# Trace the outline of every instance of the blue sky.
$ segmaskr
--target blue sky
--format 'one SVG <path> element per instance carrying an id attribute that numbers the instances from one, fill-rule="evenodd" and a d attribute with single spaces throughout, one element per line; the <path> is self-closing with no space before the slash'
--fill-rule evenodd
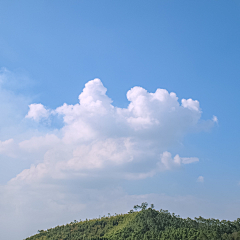
<path id="1" fill-rule="evenodd" d="M 1 1 L 0 30 L 0 108 L 2 112 L 0 122 L 0 208 L 3 215 L 1 222 L 3 236 L 8 239 L 25 238 L 41 230 L 78 219 L 96 217 L 109 213 L 126 212 L 134 205 L 146 201 L 185 217 L 199 216 L 233 220 L 240 216 L 239 135 L 240 129 L 239 124 L 240 32 L 240 3 L 236 1 L 104 1 Z"/>

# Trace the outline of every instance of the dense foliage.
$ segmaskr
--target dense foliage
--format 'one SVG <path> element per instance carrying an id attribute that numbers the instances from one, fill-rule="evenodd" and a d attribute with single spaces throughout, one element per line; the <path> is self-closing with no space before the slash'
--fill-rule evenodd
<path id="1" fill-rule="evenodd" d="M 171 214 L 166 210 L 162 210 L 158 211 L 153 209 L 153 204 L 151 208 L 147 208 L 147 203 L 144 203 L 140 206 L 134 206 L 135 211 L 131 210 L 128 214 L 124 214 L 99 218 L 99 219 L 88 220 L 79 222 L 75 221 L 69 224 L 45 230 L 47 231 L 40 230 L 38 234 L 28 238 L 25 240 L 159 240 L 167 240 L 171 239 L 175 240 L 182 239 L 201 240 L 205 239 L 218 240 L 240 240 L 240 218 L 234 221 L 230 221 L 214 219 L 205 219 L 201 217 L 193 219 L 182 219 L 177 215 Z M 139 207 L 142 211 L 136 211 Z"/>

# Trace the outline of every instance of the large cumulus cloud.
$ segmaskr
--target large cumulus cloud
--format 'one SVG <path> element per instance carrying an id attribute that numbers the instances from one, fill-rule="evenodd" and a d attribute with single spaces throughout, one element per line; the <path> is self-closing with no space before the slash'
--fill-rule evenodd
<path id="1" fill-rule="evenodd" d="M 173 159 L 168 149 L 180 143 L 186 134 L 202 127 L 200 125 L 211 127 L 215 120 L 209 120 L 203 124 L 200 120 L 201 116 L 201 109 L 197 100 L 187 99 L 178 100 L 177 95 L 164 89 L 158 89 L 153 94 L 140 87 L 134 87 L 127 92 L 127 97 L 129 104 L 127 108 L 119 108 L 113 105 L 111 100 L 106 94 L 107 90 L 98 78 L 85 83 L 85 87 L 79 97 L 79 102 L 74 105 L 65 104 L 55 109 L 47 109 L 41 104 L 29 104 L 29 111 L 26 117 L 38 122 L 43 119 L 62 116 L 64 124 L 62 128 L 41 136 L 35 136 L 15 144 L 22 155 L 32 153 L 42 157 L 42 161 L 34 164 L 20 173 L 10 183 L 22 181 L 41 181 L 47 178 L 60 179 L 66 179 L 74 177 L 87 177 L 98 174 L 103 174 L 107 171 L 120 178 L 133 179 L 140 179 L 153 176 L 158 172 L 178 168 L 182 165 L 197 162 L 199 158 L 188 156 L 181 157 L 177 154 Z M 1 142 L 2 152 L 8 152 L 2 148 L 13 142 Z"/>

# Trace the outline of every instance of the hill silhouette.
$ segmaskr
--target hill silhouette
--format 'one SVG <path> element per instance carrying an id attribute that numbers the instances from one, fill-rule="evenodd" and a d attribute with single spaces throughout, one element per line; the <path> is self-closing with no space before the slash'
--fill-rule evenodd
<path id="1" fill-rule="evenodd" d="M 149 209 L 147 203 L 142 203 L 142 206 L 134 205 L 134 210 L 130 210 L 127 214 L 122 214 L 95 219 L 82 221 L 79 222 L 75 221 L 68 224 L 45 230 L 39 230 L 39 233 L 26 239 L 27 240 L 159 240 L 170 240 L 168 239 L 178 240 L 182 239 L 197 240 L 209 239 L 214 240 L 240 240 L 240 218 L 234 221 L 230 221 L 214 219 L 205 219 L 201 217 L 192 219 L 190 218 L 184 219 L 179 216 L 162 209 L 158 211 L 154 209 L 153 203 Z"/>

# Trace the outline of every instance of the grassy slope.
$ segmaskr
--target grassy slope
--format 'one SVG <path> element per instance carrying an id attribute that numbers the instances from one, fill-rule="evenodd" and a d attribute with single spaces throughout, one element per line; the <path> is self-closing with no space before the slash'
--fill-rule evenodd
<path id="1" fill-rule="evenodd" d="M 110 237 L 123 231 L 126 226 L 130 224 L 139 212 L 135 212 L 130 214 L 124 214 L 113 216 L 107 217 L 103 217 L 99 219 L 86 220 L 86 221 L 67 224 L 68 225 L 59 226 L 49 229 L 45 231 L 42 230 L 37 234 L 26 239 L 27 240 L 50 240 L 55 239 L 59 240 L 72 239 L 99 239 L 110 238 Z"/>

